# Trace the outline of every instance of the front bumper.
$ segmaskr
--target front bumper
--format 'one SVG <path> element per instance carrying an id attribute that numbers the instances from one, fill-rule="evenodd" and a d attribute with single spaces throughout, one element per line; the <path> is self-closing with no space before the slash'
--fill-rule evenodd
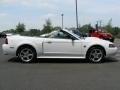
<path id="1" fill-rule="evenodd" d="M 106 57 L 110 57 L 116 55 L 118 50 L 118 48 L 116 47 L 112 48 L 109 48 L 106 53 Z"/>

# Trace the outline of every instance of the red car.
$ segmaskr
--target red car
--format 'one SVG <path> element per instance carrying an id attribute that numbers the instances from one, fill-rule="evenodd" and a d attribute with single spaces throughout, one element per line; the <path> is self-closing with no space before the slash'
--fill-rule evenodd
<path id="1" fill-rule="evenodd" d="M 107 32 L 101 30 L 103 29 L 99 29 L 91 28 L 89 31 L 89 36 L 92 37 L 96 37 L 106 40 L 110 40 L 108 41 L 114 42 L 114 38 L 112 34 L 111 34 Z"/>

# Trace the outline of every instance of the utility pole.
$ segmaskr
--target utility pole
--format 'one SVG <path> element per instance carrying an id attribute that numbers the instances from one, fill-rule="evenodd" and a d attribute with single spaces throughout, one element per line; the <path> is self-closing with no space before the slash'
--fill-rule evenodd
<path id="1" fill-rule="evenodd" d="M 77 0 L 75 0 L 76 6 L 76 22 L 77 30 L 79 28 L 78 17 L 78 7 Z"/>
<path id="2" fill-rule="evenodd" d="M 64 14 L 61 14 L 62 18 L 62 30 L 64 27 Z"/>
<path id="3" fill-rule="evenodd" d="M 97 21 L 97 23 L 95 27 L 96 27 L 96 30 L 100 29 L 99 28 L 99 21 Z"/>
<path id="4" fill-rule="evenodd" d="M 98 20 L 100 21 L 97 21 L 97 24 L 99 28 L 102 28 L 102 20 Z"/>
<path id="5" fill-rule="evenodd" d="M 102 28 L 102 20 L 100 20 L 100 28 Z"/>

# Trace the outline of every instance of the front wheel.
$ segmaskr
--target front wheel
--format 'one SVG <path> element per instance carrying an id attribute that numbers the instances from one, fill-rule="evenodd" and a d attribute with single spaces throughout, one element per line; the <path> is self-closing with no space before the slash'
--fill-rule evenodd
<path id="1" fill-rule="evenodd" d="M 36 59 L 36 53 L 34 49 L 30 47 L 21 47 L 18 52 L 18 56 L 21 61 L 25 63 L 29 63 Z"/>
<path id="2" fill-rule="evenodd" d="M 94 63 L 98 63 L 102 62 L 102 61 L 104 57 L 104 52 L 102 48 L 96 47 L 94 47 L 90 49 L 87 54 L 87 58 L 90 62 Z"/>

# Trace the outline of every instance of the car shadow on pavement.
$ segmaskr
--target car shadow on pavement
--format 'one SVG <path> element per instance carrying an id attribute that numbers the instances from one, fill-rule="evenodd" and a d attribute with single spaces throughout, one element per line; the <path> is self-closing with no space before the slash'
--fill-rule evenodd
<path id="1" fill-rule="evenodd" d="M 105 58 L 103 61 L 103 63 L 112 63 L 119 62 L 119 60 L 115 58 Z"/>
<path id="2" fill-rule="evenodd" d="M 60 59 L 57 58 L 53 59 L 37 59 L 36 61 L 32 62 L 32 64 L 43 63 L 59 63 L 57 64 L 62 63 L 82 63 L 80 64 L 85 63 L 91 63 L 87 60 L 83 59 Z M 102 63 L 113 63 L 118 62 L 120 61 L 114 58 L 105 58 Z M 8 62 L 17 63 L 24 63 L 22 62 L 17 58 L 12 58 L 8 60 Z"/>

